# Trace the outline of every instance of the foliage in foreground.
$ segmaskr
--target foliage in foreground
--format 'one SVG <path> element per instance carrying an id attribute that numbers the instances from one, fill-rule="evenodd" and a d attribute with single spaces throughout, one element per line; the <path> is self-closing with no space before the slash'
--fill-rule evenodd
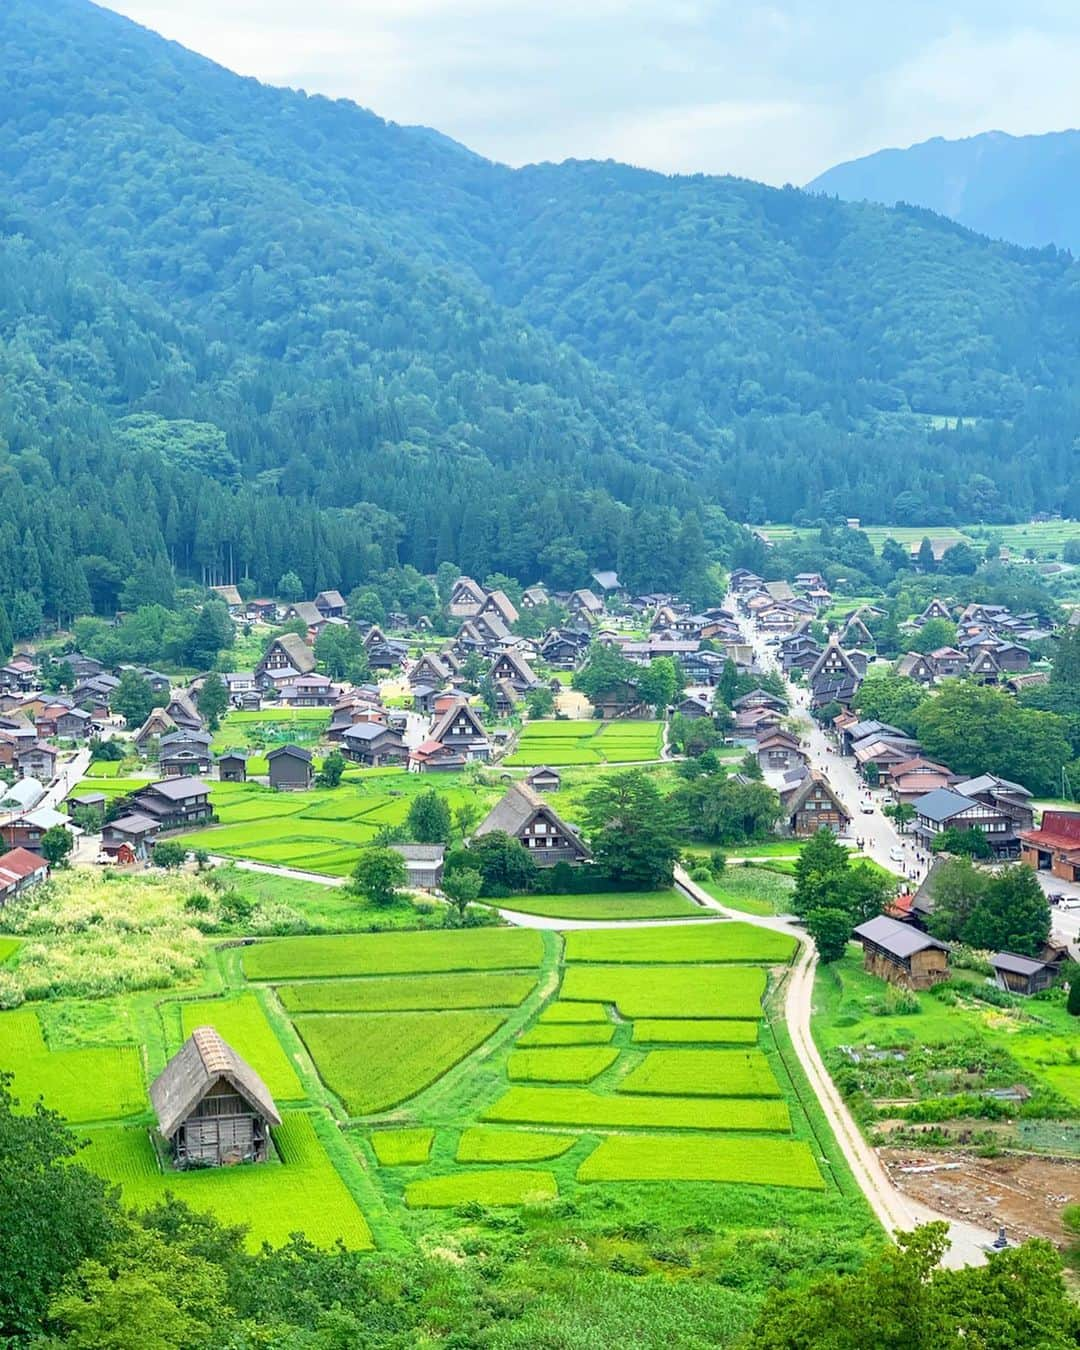
<path id="1" fill-rule="evenodd" d="M 852 1275 L 831 1276 L 807 1289 L 775 1296 L 742 1344 L 749 1350 L 795 1350 L 811 1346 L 823 1350 L 951 1350 L 977 1346 L 981 1350 L 1012 1350 L 1023 1342 L 1047 1350 L 1070 1350 L 1080 1335 L 1080 1309 L 1068 1298 L 1062 1278 L 1060 1258 L 1049 1243 L 1038 1239 L 992 1257 L 985 1266 L 952 1271 L 937 1265 L 948 1244 L 946 1224 L 934 1223 L 897 1237 L 899 1243 Z"/>

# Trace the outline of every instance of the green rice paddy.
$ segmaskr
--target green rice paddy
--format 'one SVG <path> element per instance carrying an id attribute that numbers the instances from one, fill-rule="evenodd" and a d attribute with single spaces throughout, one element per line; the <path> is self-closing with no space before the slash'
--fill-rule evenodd
<path id="1" fill-rule="evenodd" d="M 609 722 L 565 720 L 528 722 L 522 730 L 515 751 L 503 761 L 509 766 L 530 767 L 544 764 L 553 767 L 658 760 L 662 743 L 663 727 L 660 722 L 628 721 L 617 720 Z"/>

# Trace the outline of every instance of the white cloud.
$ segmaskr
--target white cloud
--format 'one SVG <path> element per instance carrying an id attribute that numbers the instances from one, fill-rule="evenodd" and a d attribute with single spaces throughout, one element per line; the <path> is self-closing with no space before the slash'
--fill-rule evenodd
<path id="1" fill-rule="evenodd" d="M 1018 133 L 1056 129 L 1080 122 L 1075 72 L 1080 64 L 1080 11 L 1071 0 L 1028 0 L 1022 18 L 1007 0 L 909 0 L 902 6 L 877 0 L 643 0 L 173 0 L 111 0 L 113 8 L 243 74 L 355 101 L 394 121 L 431 125 L 485 154 L 515 164 L 537 159 L 612 157 L 671 172 L 731 172 L 776 183 L 804 181 L 839 160 L 936 135 L 962 136 L 995 127 Z"/>

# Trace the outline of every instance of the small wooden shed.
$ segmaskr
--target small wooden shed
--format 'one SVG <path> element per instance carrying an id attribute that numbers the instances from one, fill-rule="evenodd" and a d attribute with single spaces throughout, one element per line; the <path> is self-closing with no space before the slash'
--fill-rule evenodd
<path id="1" fill-rule="evenodd" d="M 219 757 L 218 764 L 220 780 L 224 782 L 247 782 L 247 753 L 231 749 Z"/>
<path id="2" fill-rule="evenodd" d="M 265 1161 L 269 1151 L 269 1128 L 282 1122 L 267 1087 L 251 1067 L 209 1026 L 196 1028 L 149 1088 L 161 1136 L 170 1144 L 175 1167 L 182 1169 Z"/>
<path id="3" fill-rule="evenodd" d="M 949 947 L 907 923 L 880 915 L 854 929 L 853 937 L 861 943 L 864 953 L 864 970 L 892 983 L 914 990 L 924 990 L 949 977 Z"/>
<path id="4" fill-rule="evenodd" d="M 1029 996 L 1048 988 L 1052 985 L 1056 976 L 1056 968 L 1053 962 L 1008 952 L 999 952 L 991 955 L 990 964 L 993 969 L 997 986 L 1005 991 L 1024 996 Z"/>

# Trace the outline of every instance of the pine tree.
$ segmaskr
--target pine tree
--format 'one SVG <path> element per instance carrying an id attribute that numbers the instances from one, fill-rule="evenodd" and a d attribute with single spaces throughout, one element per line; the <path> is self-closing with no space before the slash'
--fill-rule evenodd
<path id="1" fill-rule="evenodd" d="M 6 662 L 10 660 L 13 650 L 13 639 L 12 630 L 7 611 L 1 599 L 0 602 L 0 661 Z"/>

